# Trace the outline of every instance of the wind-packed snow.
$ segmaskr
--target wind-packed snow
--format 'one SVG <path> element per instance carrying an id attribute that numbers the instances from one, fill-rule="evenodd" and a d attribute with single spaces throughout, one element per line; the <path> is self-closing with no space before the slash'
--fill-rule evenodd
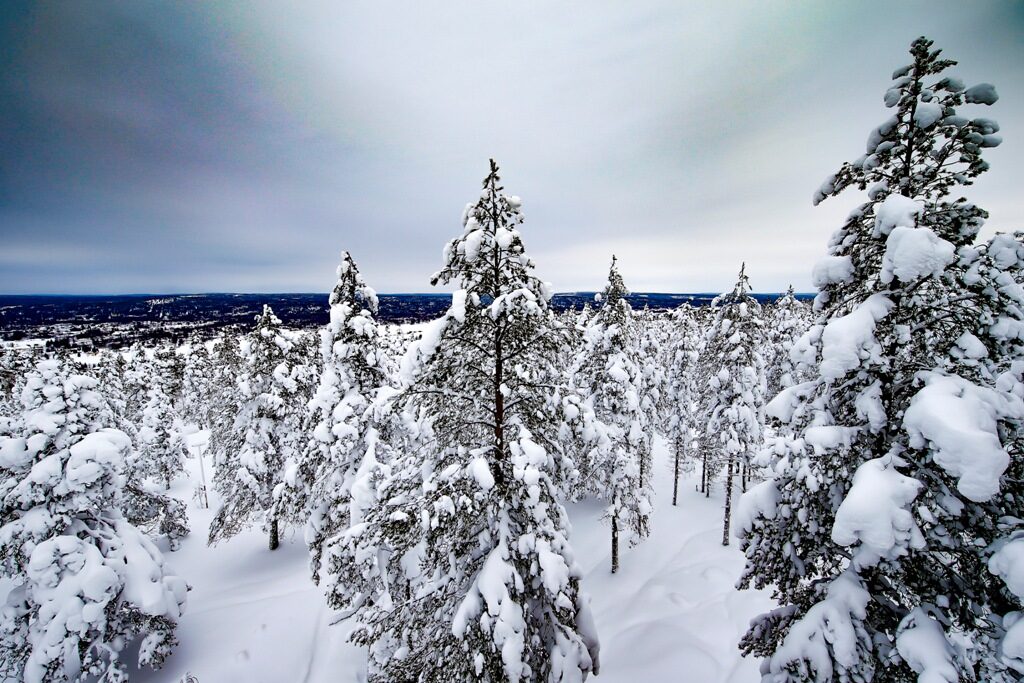
<path id="1" fill-rule="evenodd" d="M 895 227 L 915 227 L 919 216 L 923 210 L 922 203 L 899 194 L 890 194 L 876 207 L 875 220 L 875 236 L 887 236 Z"/>
<path id="2" fill-rule="evenodd" d="M 776 483 L 773 479 L 768 479 L 755 485 L 742 495 L 737 502 L 734 518 L 734 531 L 738 537 L 749 532 L 756 517 L 763 517 L 767 519 L 774 519 L 777 513 L 777 508 L 779 500 L 779 493 Z"/>
<path id="3" fill-rule="evenodd" d="M 992 84 L 984 83 L 969 87 L 964 94 L 966 102 L 989 105 L 994 104 L 998 99 L 998 95 L 995 88 Z"/>
<path id="4" fill-rule="evenodd" d="M 874 335 L 875 323 L 887 315 L 892 306 L 892 302 L 882 294 L 875 294 L 870 297 L 857 308 L 848 314 L 830 321 L 822 332 L 822 340 L 820 372 L 825 379 L 838 380 L 860 365 L 863 359 L 870 358 L 881 353 L 881 349 Z"/>
<path id="5" fill-rule="evenodd" d="M 1020 598 L 1024 598 L 1024 536 L 1017 536 L 1004 544 L 990 557 L 988 564 L 989 571 L 1003 579 L 1008 589 Z"/>
<path id="6" fill-rule="evenodd" d="M 671 506 L 671 474 L 666 443 L 656 438 L 653 470 L 655 495 L 662 504 L 654 507 L 651 536 L 636 548 L 622 548 L 622 567 L 616 576 L 609 573 L 608 527 L 600 522 L 602 501 L 590 501 L 569 505 L 573 544 L 591 604 L 579 614 L 594 621 L 589 633 L 595 629 L 601 641 L 601 671 L 596 683 L 674 682 L 683 683 L 745 683 L 759 680 L 757 660 L 743 658 L 735 646 L 752 616 L 771 607 L 771 600 L 763 591 L 736 592 L 734 584 L 744 561 L 739 549 L 721 546 L 721 493 L 717 490 L 709 500 L 695 490 L 697 479 L 682 479 L 678 507 Z M 299 532 L 284 536 L 280 549 L 268 552 L 264 533 L 253 527 L 216 546 L 207 547 L 202 532 L 184 538 L 179 551 L 165 553 L 165 561 L 190 582 L 189 607 L 176 628 L 180 644 L 161 671 L 131 670 L 132 683 L 177 683 L 189 672 L 201 683 L 365 682 L 365 651 L 346 642 L 351 623 L 330 624 L 337 617 L 326 605 L 321 590 L 309 581 L 308 554 Z M 568 579 L 567 569 L 541 552 L 542 577 L 553 585 Z M 478 609 L 501 614 L 501 595 L 492 594 L 483 576 Z M 193 529 L 203 529 L 213 514 L 192 501 L 188 507 Z M 181 497 L 191 496 L 190 485 L 182 477 L 171 492 Z M 198 480 L 198 463 L 193 457 L 187 463 L 191 479 Z M 211 494 L 211 508 L 217 508 L 216 494 Z M 207 455 L 207 473 L 214 466 Z M 508 641 L 514 648 L 514 628 Z"/>
<path id="7" fill-rule="evenodd" d="M 920 128 L 929 128 L 941 119 L 943 115 L 943 108 L 938 102 L 918 102 L 914 114 L 914 121 Z"/>
<path id="8" fill-rule="evenodd" d="M 953 663 L 953 653 L 940 624 L 921 607 L 913 610 L 902 622 L 896 638 L 896 644 L 900 655 L 918 675 L 918 683 L 957 683 L 961 680 L 957 670 Z"/>
<path id="9" fill-rule="evenodd" d="M 894 276 L 902 282 L 909 283 L 926 276 L 939 276 L 955 258 L 955 249 L 953 244 L 939 237 L 931 230 L 925 227 L 913 228 L 900 225 L 892 229 L 887 239 L 880 280 L 884 283 L 890 283 Z"/>
<path id="10" fill-rule="evenodd" d="M 909 508 L 921 488 L 920 482 L 897 471 L 893 457 L 884 457 L 867 461 L 858 467 L 852 486 L 836 513 L 831 535 L 833 542 L 846 547 L 857 545 L 854 551 L 854 561 L 860 566 L 872 565 L 880 559 L 896 557 L 906 552 L 909 547 L 920 548 L 924 546 L 924 539 L 914 520 Z"/>
<path id="11" fill-rule="evenodd" d="M 997 429 L 997 419 L 1005 416 L 1024 417 L 1024 406 L 1019 399 L 1011 403 L 1007 397 L 958 377 L 935 374 L 925 374 L 925 385 L 912 399 L 903 421 L 913 447 L 922 448 L 929 441 L 934 449 L 934 461 L 952 476 L 958 478 L 958 491 L 970 500 L 982 502 L 991 498 L 999 490 L 999 480 L 1009 463 L 1009 455 L 1002 446 Z"/>
<path id="12" fill-rule="evenodd" d="M 853 264 L 848 256 L 827 256 L 820 259 L 813 268 L 812 279 L 815 287 L 823 288 L 829 285 L 848 281 L 853 273 Z"/>
<path id="13" fill-rule="evenodd" d="M 850 680 L 845 676 L 851 671 L 856 671 L 859 663 L 858 649 L 864 647 L 866 635 L 855 627 L 855 623 L 864 619 L 870 596 L 855 573 L 846 571 L 829 585 L 825 599 L 812 606 L 807 612 L 805 617 L 794 625 L 771 660 L 773 670 L 788 662 L 807 661 L 812 668 L 813 675 L 808 679 L 821 683 L 837 680 Z"/>

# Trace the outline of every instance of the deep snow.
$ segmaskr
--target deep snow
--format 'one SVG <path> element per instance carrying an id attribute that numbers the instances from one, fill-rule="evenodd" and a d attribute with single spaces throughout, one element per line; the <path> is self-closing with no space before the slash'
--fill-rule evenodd
<path id="1" fill-rule="evenodd" d="M 659 437 L 655 442 L 655 504 L 651 536 L 635 548 L 623 549 L 619 574 L 610 575 L 609 530 L 600 520 L 601 505 L 592 501 L 570 506 L 572 542 L 585 573 L 584 586 L 590 595 L 602 646 L 600 683 L 655 682 L 702 683 L 758 681 L 757 661 L 742 658 L 735 645 L 751 617 L 772 605 L 766 594 L 756 591 L 738 592 L 733 588 L 744 559 L 736 546 L 721 546 L 722 491 L 717 489 L 708 500 L 695 490 L 695 480 L 687 476 L 680 483 L 680 506 L 671 506 L 671 473 L 666 445 Z M 210 493 L 211 509 L 200 509 L 192 494 L 199 479 L 197 459 L 187 462 L 191 480 L 178 479 L 171 492 L 188 500 L 192 533 L 165 559 L 192 587 L 178 630 L 180 645 L 161 671 L 132 671 L 132 681 L 179 683 L 189 672 L 199 683 L 329 683 L 365 680 L 364 651 L 346 643 L 347 624 L 330 625 L 332 614 L 318 588 L 309 579 L 306 551 L 300 533 L 290 531 L 277 551 L 268 551 L 265 534 L 254 528 L 212 548 L 206 546 L 206 532 L 218 500 Z M 209 483 L 213 465 L 206 457 L 206 476 Z"/>

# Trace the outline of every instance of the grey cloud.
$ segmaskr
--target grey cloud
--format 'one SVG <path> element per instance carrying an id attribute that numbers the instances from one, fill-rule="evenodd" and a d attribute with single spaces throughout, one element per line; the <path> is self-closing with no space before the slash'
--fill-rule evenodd
<path id="1" fill-rule="evenodd" d="M 1005 144 L 990 154 L 993 171 L 968 192 L 992 213 L 991 229 L 1024 228 L 1024 203 L 1015 189 L 1024 167 L 1024 75 L 1020 68 L 1024 15 L 1018 4 L 888 3 L 519 3 L 503 7 L 474 1 L 440 3 L 230 2 L 186 4 L 126 1 L 5 5 L 0 23 L 0 239 L 0 292 L 317 291 L 329 288 L 338 251 L 349 248 L 379 291 L 424 291 L 466 201 L 472 199 L 490 155 L 502 162 L 507 189 L 523 197 L 527 220 L 524 237 L 542 275 L 562 290 L 599 288 L 614 250 L 634 290 L 723 290 L 745 259 L 756 289 L 809 288 L 811 264 L 857 198 L 850 196 L 811 208 L 809 196 L 824 176 L 861 151 L 867 131 L 887 115 L 880 99 L 892 69 L 904 61 L 910 39 L 927 33 L 956 60 L 965 80 L 996 82 L 1002 98 L 991 113 L 1003 125 Z"/>

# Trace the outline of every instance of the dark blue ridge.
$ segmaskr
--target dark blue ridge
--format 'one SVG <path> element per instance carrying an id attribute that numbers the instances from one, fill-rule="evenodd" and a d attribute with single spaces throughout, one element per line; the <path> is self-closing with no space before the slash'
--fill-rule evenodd
<path id="1" fill-rule="evenodd" d="M 216 294 L 91 296 L 79 295 L 0 295 L 0 340 L 46 339 L 50 349 L 68 348 L 123 347 L 136 342 L 180 341 L 194 334 L 208 338 L 225 328 L 249 329 L 265 304 L 269 305 L 286 326 L 301 328 L 320 326 L 328 321 L 328 299 L 326 294 Z M 387 322 L 420 322 L 439 317 L 448 307 L 452 296 L 448 293 L 432 294 L 379 294 L 380 308 L 378 319 Z M 635 293 L 627 297 L 635 309 L 668 310 L 685 303 L 695 306 L 709 305 L 716 295 L 711 293 Z M 580 310 L 586 302 L 594 302 L 593 291 L 555 294 L 551 303 L 556 311 Z M 761 302 L 775 300 L 779 294 L 753 294 Z M 800 299 L 812 298 L 810 294 L 799 294 Z"/>
<path id="2" fill-rule="evenodd" d="M 269 304 L 284 324 L 298 327 L 324 324 L 328 319 L 327 295 L 320 293 L 274 294 L 223 294 L 90 296 L 80 295 L 0 295 L 0 331 L 51 325 L 120 324 L 165 322 L 220 326 L 251 323 L 264 304 Z M 448 308 L 450 293 L 424 294 L 379 294 L 380 306 L 379 319 L 390 322 L 417 322 L 437 317 Z M 633 293 L 628 298 L 634 308 L 672 309 L 684 303 L 696 306 L 709 305 L 716 293 Z M 571 309 L 580 310 L 585 303 L 594 301 L 594 292 L 556 293 L 552 300 L 552 307 L 559 312 Z M 759 293 L 752 296 L 763 303 L 780 297 L 778 293 Z M 797 294 L 797 298 L 810 299 L 814 294 Z"/>

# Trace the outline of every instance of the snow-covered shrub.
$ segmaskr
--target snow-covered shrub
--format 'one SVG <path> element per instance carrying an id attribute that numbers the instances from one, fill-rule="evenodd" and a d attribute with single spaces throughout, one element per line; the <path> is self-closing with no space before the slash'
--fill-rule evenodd
<path id="1" fill-rule="evenodd" d="M 124 459 L 131 446 L 129 436 L 109 426 L 114 419 L 93 378 L 65 374 L 57 361 L 43 361 L 28 378 L 22 394 L 23 428 L 20 434 L 0 441 L 0 568 L 15 583 L 0 614 L 0 674 L 31 683 L 47 681 L 126 681 L 128 665 L 120 658 L 130 643 L 141 637 L 138 664 L 158 668 L 176 644 L 174 629 L 185 603 L 186 583 L 166 570 L 158 548 L 121 514 Z"/>

